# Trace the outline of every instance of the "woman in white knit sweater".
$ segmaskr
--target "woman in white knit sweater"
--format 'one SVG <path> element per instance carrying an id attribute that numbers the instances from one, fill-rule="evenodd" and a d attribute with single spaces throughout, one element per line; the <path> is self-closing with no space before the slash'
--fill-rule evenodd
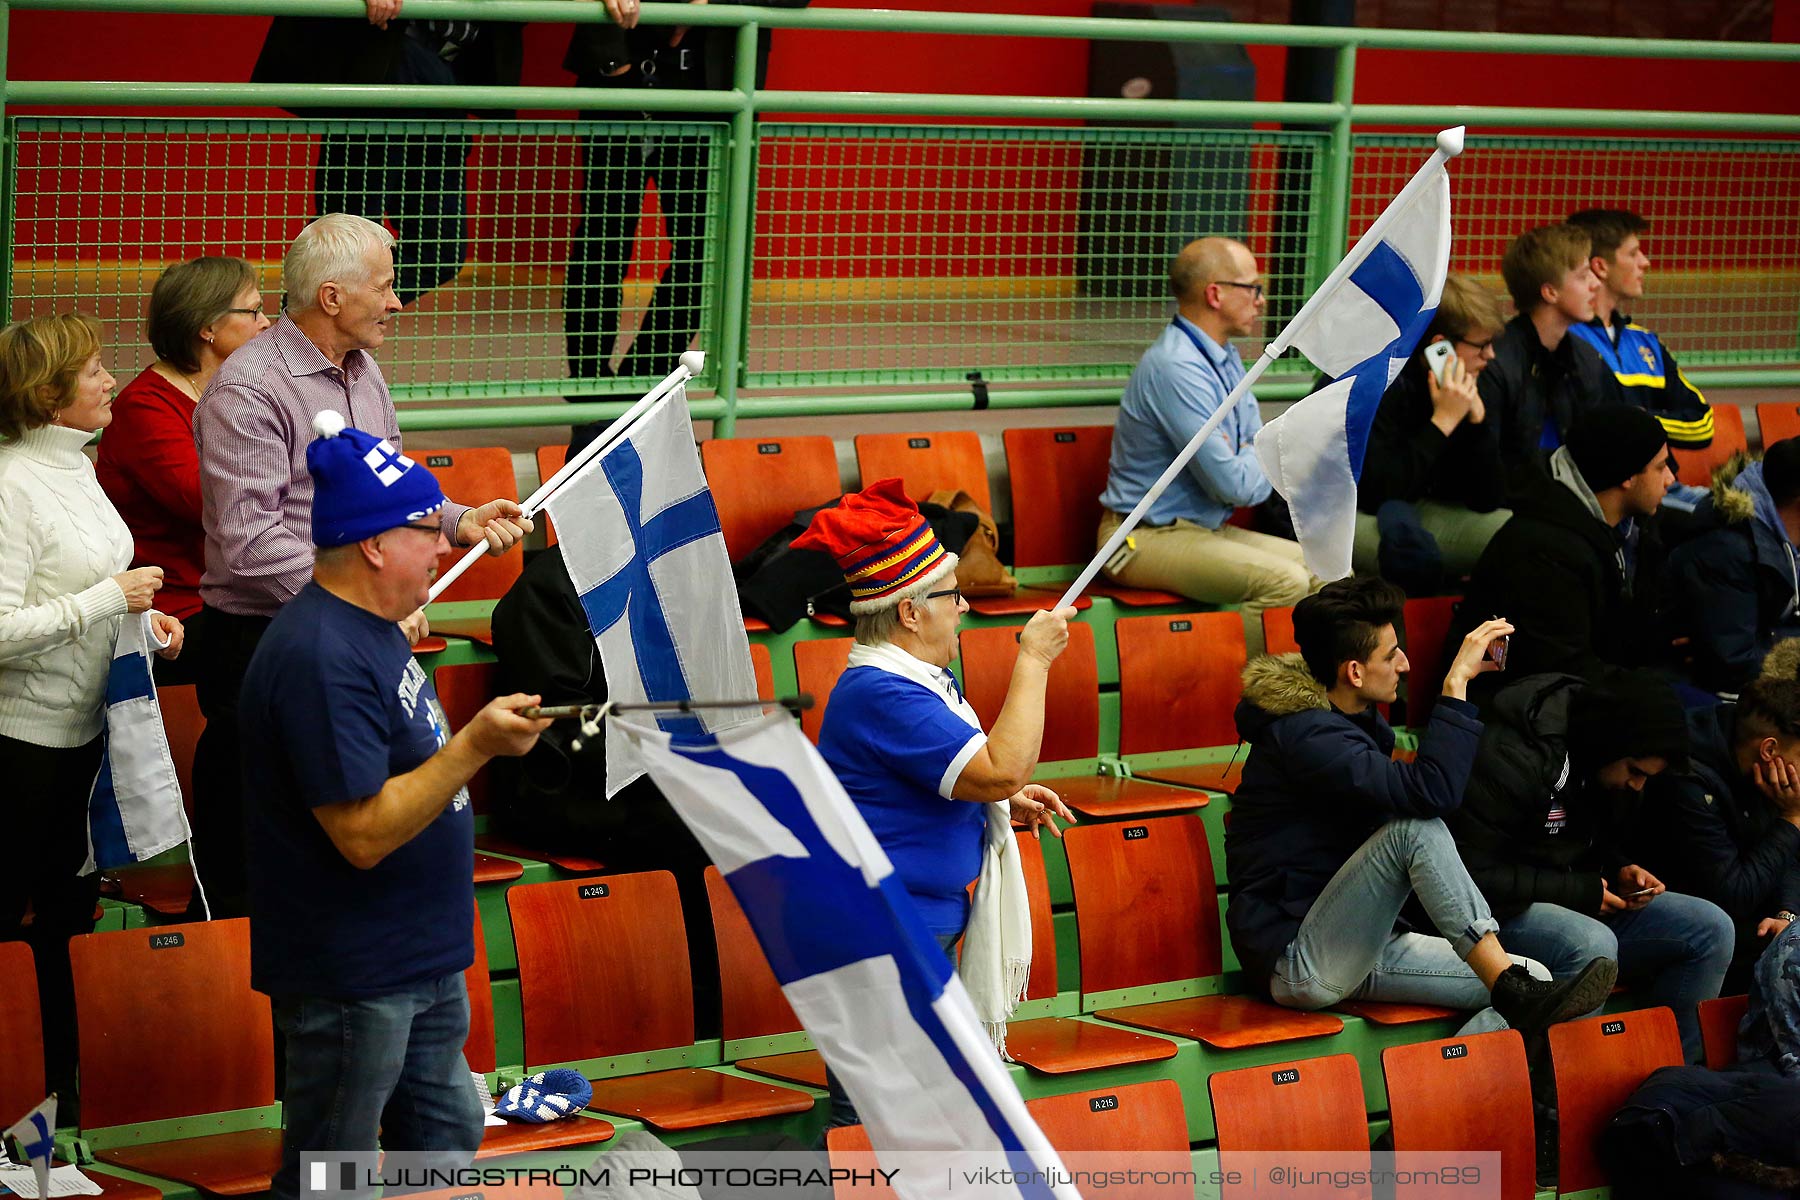
<path id="1" fill-rule="evenodd" d="M 77 874 L 87 855 L 87 800 L 98 769 L 107 679 L 121 617 L 150 610 L 163 573 L 157 566 L 127 570 L 134 546 L 126 525 L 101 490 L 83 446 L 109 421 L 113 379 L 100 363 L 99 325 L 88 317 L 73 314 L 35 319 L 0 330 L 0 535 L 7 549 L 0 556 L 0 776 L 7 784 L 1 817 L 18 852 L 0 875 L 0 940 L 27 939 L 36 958 L 49 1087 L 72 1099 L 76 1045 L 67 939 L 92 929 L 98 876 Z M 155 612 L 151 618 L 168 658 L 179 653 L 182 631 L 177 620 Z"/>

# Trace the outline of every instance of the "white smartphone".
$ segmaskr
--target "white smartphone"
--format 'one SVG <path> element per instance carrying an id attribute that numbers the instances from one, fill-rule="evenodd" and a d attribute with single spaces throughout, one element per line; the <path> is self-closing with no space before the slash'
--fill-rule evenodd
<path id="1" fill-rule="evenodd" d="M 1427 366 L 1441 386 L 1444 382 L 1450 361 L 1454 358 L 1455 352 L 1453 344 L 1448 341 L 1437 341 L 1427 345 L 1423 352 Z"/>

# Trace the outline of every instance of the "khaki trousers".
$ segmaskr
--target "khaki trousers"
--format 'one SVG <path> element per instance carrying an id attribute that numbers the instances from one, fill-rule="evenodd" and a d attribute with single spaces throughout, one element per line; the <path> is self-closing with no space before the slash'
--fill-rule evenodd
<path id="1" fill-rule="evenodd" d="M 1123 586 L 1170 591 L 1207 603 L 1241 606 L 1248 652 L 1252 658 L 1264 653 L 1261 610 L 1294 604 L 1320 586 L 1304 565 L 1301 548 L 1295 542 L 1226 525 L 1214 531 L 1186 519 L 1158 527 L 1139 526 L 1132 534 L 1137 549 L 1117 572 L 1102 572 L 1106 578 Z M 1124 518 L 1108 510 L 1102 514 L 1096 546 L 1104 544 Z"/>

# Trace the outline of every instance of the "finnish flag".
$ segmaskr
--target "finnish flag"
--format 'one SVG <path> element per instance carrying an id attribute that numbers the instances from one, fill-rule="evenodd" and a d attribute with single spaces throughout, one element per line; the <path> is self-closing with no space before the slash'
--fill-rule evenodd
<path id="1" fill-rule="evenodd" d="M 934 1176 L 929 1192 L 905 1169 L 893 1181 L 901 1196 L 1079 1199 L 1059 1158 L 1027 1110 L 943 950 L 928 930 L 879 844 L 823 759 L 789 716 L 779 713 L 716 735 L 670 733 L 613 717 L 607 724 L 637 742 L 651 777 L 718 866 L 753 928 L 788 1001 L 855 1105 L 880 1161 L 885 1153 L 926 1151 L 970 1156 L 1005 1168 L 1009 1183 L 957 1170 Z"/>
<path id="2" fill-rule="evenodd" d="M 112 869 L 143 861 L 187 841 L 190 835 L 182 796 L 153 681 L 151 648 L 157 644 L 148 613 L 127 616 L 121 623 L 108 677 L 101 763 L 89 797 L 89 853 L 80 873 Z"/>
<path id="3" fill-rule="evenodd" d="M 618 702 L 755 699 L 757 686 L 736 589 L 716 509 L 699 462 L 683 384 L 655 403 L 622 436 L 555 491 L 545 505 L 555 525 L 567 569 L 597 642 L 611 699 Z M 629 740 L 609 726 L 606 735 L 608 797 L 643 773 Z M 696 714 L 659 716 L 663 728 L 714 731 L 757 717 L 755 709 L 715 709 Z"/>
<path id="4" fill-rule="evenodd" d="M 1304 398 L 1264 426 L 1253 445 L 1272 486 L 1287 500 L 1308 569 L 1327 582 L 1351 574 L 1357 484 L 1363 465 L 1369 431 L 1382 396 L 1433 319 L 1447 274 L 1451 229 L 1448 173 L 1438 165 L 1432 178 L 1389 212 L 1390 221 L 1363 261 L 1329 293 L 1315 297 L 1310 321 L 1297 320 L 1283 335 L 1283 344 L 1296 347 L 1335 382 Z"/>

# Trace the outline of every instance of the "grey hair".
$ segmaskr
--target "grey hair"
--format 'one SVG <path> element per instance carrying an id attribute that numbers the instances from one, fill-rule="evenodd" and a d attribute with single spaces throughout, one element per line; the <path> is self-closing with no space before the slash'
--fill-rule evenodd
<path id="1" fill-rule="evenodd" d="M 959 558 L 953 554 L 946 554 L 946 560 L 939 568 L 872 610 L 858 612 L 854 603 L 851 610 L 855 618 L 854 637 L 859 644 L 877 645 L 892 641 L 902 627 L 899 618 L 899 602 L 905 598 L 920 603 L 925 595 L 941 583 L 953 579 Z"/>
<path id="2" fill-rule="evenodd" d="M 396 240 L 383 226 L 360 216 L 344 213 L 333 213 L 321 217 L 307 225 L 293 241 L 283 261 L 283 282 L 288 312 L 304 311 L 317 305 L 320 287 L 329 282 L 345 284 L 368 282 L 364 259 L 372 246 L 391 251 Z"/>

